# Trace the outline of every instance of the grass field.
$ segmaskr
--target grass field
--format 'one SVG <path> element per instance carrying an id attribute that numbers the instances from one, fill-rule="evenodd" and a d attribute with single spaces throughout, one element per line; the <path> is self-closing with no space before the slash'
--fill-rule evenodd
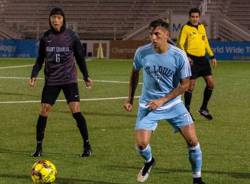
<path id="1" fill-rule="evenodd" d="M 142 165 L 142 160 L 137 154 L 134 148 L 134 134 L 133 130 L 136 114 L 138 99 L 132 113 L 125 112 L 122 107 L 123 99 L 101 99 L 99 98 L 127 97 L 128 80 L 131 68 L 131 62 L 119 60 L 99 61 L 94 60 L 88 62 L 89 71 L 95 87 L 90 91 L 86 90 L 82 81 L 79 84 L 82 99 L 87 99 L 81 102 L 81 109 L 88 122 L 90 137 L 93 148 L 93 156 L 86 159 L 79 157 L 82 151 L 80 134 L 65 102 L 57 102 L 49 117 L 45 135 L 43 159 L 51 160 L 57 167 L 59 173 L 56 184 L 131 184 L 136 183 L 136 176 Z M 215 117 L 213 121 L 208 121 L 199 116 L 197 112 L 200 105 L 204 86 L 202 79 L 198 80 L 192 103 L 192 108 L 196 121 L 197 131 L 203 151 L 203 177 L 207 184 L 250 184 L 250 92 L 250 62 L 220 62 L 214 72 L 216 87 L 209 106 L 211 112 Z M 35 131 L 36 121 L 40 105 L 39 103 L 43 79 L 39 80 L 35 89 L 31 89 L 26 83 L 30 75 L 33 59 L 0 59 L 0 66 L 0 184 L 31 184 L 30 173 L 32 164 L 39 159 L 30 157 L 35 147 Z M 146 183 L 151 184 L 192 184 L 189 162 L 187 158 L 187 151 L 186 146 L 179 134 L 174 134 L 172 129 L 166 122 L 161 122 L 152 139 L 152 147 L 157 163 Z M 140 95 L 140 85 L 136 94 Z M 43 78 L 43 72 L 41 71 L 39 77 Z M 65 98 L 61 95 L 59 99 Z"/>

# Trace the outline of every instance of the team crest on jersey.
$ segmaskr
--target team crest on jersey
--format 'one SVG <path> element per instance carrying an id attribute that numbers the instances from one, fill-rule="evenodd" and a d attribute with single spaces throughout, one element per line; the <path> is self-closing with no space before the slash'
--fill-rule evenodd
<path id="1" fill-rule="evenodd" d="M 196 36 L 196 32 L 193 32 L 189 33 L 189 36 L 192 37 Z"/>
<path id="2" fill-rule="evenodd" d="M 166 67 L 157 65 L 153 65 L 151 66 L 147 66 L 145 67 L 145 71 L 148 75 L 152 76 L 155 80 L 159 82 L 159 81 L 163 79 L 163 78 L 170 77 L 174 74 L 174 73 L 175 72 L 170 69 Z"/>
<path id="3" fill-rule="evenodd" d="M 70 51 L 69 47 L 53 47 L 47 46 L 46 48 L 46 52 L 69 52 Z"/>

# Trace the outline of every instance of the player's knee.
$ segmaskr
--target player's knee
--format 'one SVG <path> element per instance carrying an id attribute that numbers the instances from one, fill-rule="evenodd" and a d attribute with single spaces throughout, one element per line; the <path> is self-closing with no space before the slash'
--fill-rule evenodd
<path id="1" fill-rule="evenodd" d="M 215 89 L 214 88 L 214 82 L 210 82 L 208 83 L 207 84 L 207 88 L 211 90 Z"/>
<path id="2" fill-rule="evenodd" d="M 210 79 L 206 81 L 206 87 L 211 90 L 214 89 L 215 84 L 213 80 L 214 79 Z"/>
<path id="3" fill-rule="evenodd" d="M 42 104 L 41 110 L 40 111 L 40 115 L 45 116 L 43 117 L 47 117 L 51 109 L 51 105 L 47 104 Z"/>
<path id="4" fill-rule="evenodd" d="M 78 102 L 70 102 L 69 105 L 70 110 L 72 113 L 76 113 L 80 112 L 80 103 Z"/>

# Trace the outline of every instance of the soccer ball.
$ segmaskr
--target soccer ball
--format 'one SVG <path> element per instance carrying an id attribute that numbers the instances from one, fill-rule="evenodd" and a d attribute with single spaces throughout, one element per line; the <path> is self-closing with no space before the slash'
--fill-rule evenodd
<path id="1" fill-rule="evenodd" d="M 55 165 L 50 161 L 46 160 L 39 160 L 33 164 L 31 173 L 31 177 L 33 181 L 33 183 L 38 184 L 49 184 L 54 182 L 56 178 L 57 172 Z"/>

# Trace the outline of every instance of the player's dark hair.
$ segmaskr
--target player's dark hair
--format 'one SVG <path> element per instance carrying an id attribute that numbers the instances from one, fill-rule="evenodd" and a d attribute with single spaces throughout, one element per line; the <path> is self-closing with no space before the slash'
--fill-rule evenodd
<path id="1" fill-rule="evenodd" d="M 60 8 L 58 7 L 53 8 L 50 12 L 50 16 L 55 15 L 60 15 L 64 17 L 65 17 L 64 11 Z"/>
<path id="2" fill-rule="evenodd" d="M 190 17 L 192 13 L 199 13 L 200 16 L 201 12 L 199 9 L 200 8 L 191 8 L 189 12 L 189 17 Z"/>
<path id="3" fill-rule="evenodd" d="M 63 24 L 60 32 L 65 30 L 66 26 L 66 21 L 64 12 L 61 8 L 57 7 L 53 8 L 50 12 L 49 18 L 50 17 L 53 15 L 61 15 L 63 18 Z M 52 30 L 53 30 L 53 28 L 49 19 L 49 23 Z"/>
<path id="4" fill-rule="evenodd" d="M 165 28 L 167 30 L 169 30 L 169 25 L 165 20 L 161 19 L 157 19 L 157 20 L 152 21 L 149 25 L 150 30 L 152 27 L 154 29 L 159 26 Z"/>

